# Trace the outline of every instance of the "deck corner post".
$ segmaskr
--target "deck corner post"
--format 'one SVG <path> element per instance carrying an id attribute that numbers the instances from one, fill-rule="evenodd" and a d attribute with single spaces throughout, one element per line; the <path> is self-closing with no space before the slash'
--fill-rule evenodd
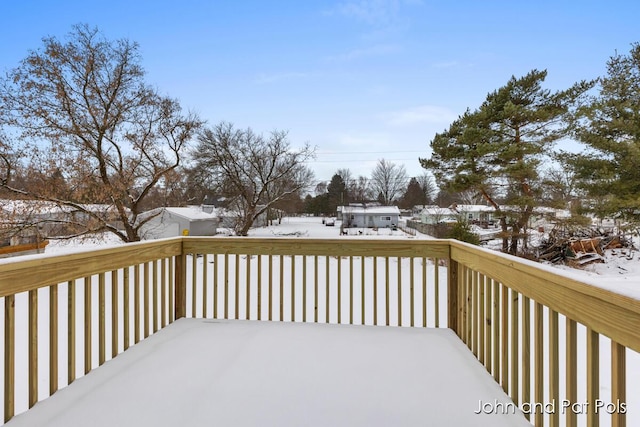
<path id="1" fill-rule="evenodd" d="M 175 256 L 175 286 L 174 290 L 175 294 L 175 320 L 186 317 L 186 254 L 182 251 L 180 254 Z"/>
<path id="2" fill-rule="evenodd" d="M 459 286 L 458 273 L 458 262 L 453 260 L 450 256 L 449 260 L 447 292 L 448 316 L 448 328 L 452 329 L 460 337 L 460 332 L 458 326 L 458 290 Z"/>

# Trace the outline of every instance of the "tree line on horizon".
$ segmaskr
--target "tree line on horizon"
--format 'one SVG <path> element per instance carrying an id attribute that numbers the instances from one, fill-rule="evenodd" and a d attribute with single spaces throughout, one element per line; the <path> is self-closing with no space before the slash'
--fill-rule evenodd
<path id="1" fill-rule="evenodd" d="M 616 54 L 607 61 L 607 75 L 590 81 L 580 81 L 568 89 L 553 92 L 542 87 L 548 72 L 535 69 L 523 77 L 513 77 L 502 87 L 490 93 L 479 107 L 465 111 L 444 131 L 435 135 L 430 142 L 432 156 L 420 159 L 426 173 L 409 179 L 403 166 L 380 159 L 369 177 L 353 177 L 348 169 L 338 169 L 329 183 L 320 183 L 312 190 L 313 173 L 305 164 L 315 157 L 315 148 L 308 145 L 293 149 L 285 131 L 262 135 L 223 121 L 212 126 L 193 112 L 185 111 L 176 99 L 163 95 L 145 81 L 138 44 L 125 39 L 108 41 L 97 28 L 77 24 L 64 40 L 48 36 L 39 50 L 30 51 L 20 64 L 0 79 L 0 198 L 39 200 L 82 214 L 61 221 L 68 237 L 110 231 L 126 242 L 141 240 L 144 224 L 153 218 L 143 213 L 160 206 L 199 204 L 209 195 L 224 196 L 230 210 L 239 213 L 235 233 L 245 236 L 257 217 L 275 211 L 333 214 L 337 205 L 371 201 L 408 207 L 418 205 L 481 202 L 493 206 L 503 231 L 503 251 L 515 254 L 535 206 L 563 206 L 568 200 L 583 201 L 576 214 L 589 210 L 602 217 L 616 215 L 631 224 L 640 224 L 640 45 L 633 43 L 629 54 Z M 556 150 L 556 142 L 569 138 L 582 143 L 586 150 L 578 154 Z M 107 204 L 109 212 L 92 210 L 88 204 Z"/>

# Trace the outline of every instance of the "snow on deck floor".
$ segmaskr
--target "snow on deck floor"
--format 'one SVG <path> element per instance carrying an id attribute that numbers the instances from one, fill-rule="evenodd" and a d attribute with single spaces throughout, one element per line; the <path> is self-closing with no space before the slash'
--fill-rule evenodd
<path id="1" fill-rule="evenodd" d="M 476 414 L 480 403 L 511 402 L 462 342 L 449 329 L 430 329 L 194 319 L 182 319 L 155 334 L 12 420 L 8 426 L 212 426 L 411 426 L 415 425 L 478 426 L 531 426 L 521 414 Z"/>

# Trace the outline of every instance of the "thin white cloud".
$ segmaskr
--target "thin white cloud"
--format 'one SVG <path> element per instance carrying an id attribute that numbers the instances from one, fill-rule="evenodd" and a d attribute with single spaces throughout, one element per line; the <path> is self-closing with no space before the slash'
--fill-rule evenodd
<path id="1" fill-rule="evenodd" d="M 330 61 L 350 61 L 363 58 L 389 55 L 401 51 L 401 46 L 396 44 L 380 44 L 365 48 L 355 49 L 345 53 L 332 56 L 326 58 Z"/>
<path id="2" fill-rule="evenodd" d="M 379 118 L 391 126 L 408 126 L 427 123 L 432 124 L 449 123 L 456 119 L 456 115 L 450 110 L 444 107 L 428 105 L 423 105 L 402 110 L 387 112 L 380 114 Z"/>
<path id="3" fill-rule="evenodd" d="M 349 0 L 341 3 L 332 11 L 333 13 L 349 17 L 373 26 L 386 26 L 394 23 L 398 18 L 400 8 L 405 5 L 411 5 L 422 4 L 421 0 Z"/>
<path id="4" fill-rule="evenodd" d="M 434 69 L 435 68 L 442 69 L 453 68 L 458 66 L 461 65 L 458 61 L 442 61 L 444 62 L 440 62 L 433 64 Z"/>
<path id="5" fill-rule="evenodd" d="M 473 67 L 473 63 L 467 63 L 454 60 L 450 61 L 443 61 L 432 64 L 432 67 L 438 69 L 445 69 L 462 68 L 466 68 Z"/>
<path id="6" fill-rule="evenodd" d="M 260 74 L 256 77 L 255 82 L 259 84 L 268 84 L 277 82 L 282 81 L 305 78 L 310 76 L 310 73 L 298 72 L 282 72 L 280 73 L 276 73 L 268 74 L 264 73 Z"/>

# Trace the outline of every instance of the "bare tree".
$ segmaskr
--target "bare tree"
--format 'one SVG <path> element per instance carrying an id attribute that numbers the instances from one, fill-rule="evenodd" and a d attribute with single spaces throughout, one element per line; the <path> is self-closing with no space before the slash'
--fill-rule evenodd
<path id="1" fill-rule="evenodd" d="M 574 170 L 570 167 L 566 167 L 552 166 L 545 171 L 540 183 L 544 187 L 543 197 L 546 203 L 552 206 L 560 208 L 565 208 L 571 200 L 577 197 L 578 180 Z"/>
<path id="2" fill-rule="evenodd" d="M 97 29 L 76 25 L 64 43 L 53 37 L 43 38 L 43 49 L 31 52 L 0 84 L 0 100 L 7 112 L 4 124 L 19 134 L 14 151 L 24 154 L 16 161 L 26 163 L 46 177 L 58 173 L 58 182 L 65 182 L 64 193 L 55 185 L 31 186 L 21 189 L 13 183 L 12 172 L 16 167 L 4 167 L 0 185 L 17 197 L 53 203 L 72 214 L 61 221 L 69 227 L 71 236 L 108 231 L 127 242 L 140 240 L 140 227 L 151 218 L 140 219 L 139 214 L 145 200 L 160 181 L 178 167 L 186 144 L 203 123 L 193 114 L 183 115 L 178 101 L 161 95 L 145 82 L 137 44 L 124 39 L 115 41 L 106 40 Z M 87 202 L 104 204 L 100 209 L 88 206 Z"/>
<path id="3" fill-rule="evenodd" d="M 336 174 L 340 176 L 345 184 L 348 192 L 351 187 L 352 187 L 354 179 L 353 176 L 352 172 L 347 168 L 341 168 L 336 171 Z"/>
<path id="4" fill-rule="evenodd" d="M 464 190 L 466 191 L 461 191 L 456 195 L 461 204 L 474 205 L 480 204 L 485 200 L 480 192 L 472 190 Z"/>
<path id="5" fill-rule="evenodd" d="M 416 177 L 424 194 L 426 199 L 429 204 L 433 203 L 434 199 L 438 192 L 438 189 L 435 183 L 435 181 L 432 175 L 428 173 L 424 173 Z"/>
<path id="6" fill-rule="evenodd" d="M 199 143 L 194 153 L 194 157 L 198 168 L 210 173 L 222 192 L 234 199 L 234 206 L 239 214 L 236 231 L 238 235 L 246 236 L 254 221 L 276 203 L 286 197 L 310 186 L 313 179 L 313 173 L 303 164 L 315 155 L 315 150 L 306 145 L 300 150 L 292 150 L 285 131 L 273 131 L 268 138 L 256 134 L 250 129 L 243 130 L 235 129 L 231 123 L 222 122 L 211 128 L 204 129 L 199 136 Z"/>
<path id="7" fill-rule="evenodd" d="M 323 181 L 320 181 L 316 186 L 314 192 L 315 190 L 315 195 L 318 196 L 326 193 L 327 191 L 327 183 Z"/>
<path id="8" fill-rule="evenodd" d="M 394 202 L 397 198 L 401 196 L 404 190 L 407 186 L 408 178 L 404 165 L 399 165 L 389 162 L 384 159 L 380 159 L 373 171 L 371 179 L 371 187 L 374 193 L 378 195 L 382 203 L 389 205 Z"/>
<path id="9" fill-rule="evenodd" d="M 370 181 L 368 177 L 363 176 L 359 176 L 353 183 L 353 187 L 351 187 L 349 191 L 352 196 L 353 200 L 359 202 L 364 202 L 372 199 Z"/>

